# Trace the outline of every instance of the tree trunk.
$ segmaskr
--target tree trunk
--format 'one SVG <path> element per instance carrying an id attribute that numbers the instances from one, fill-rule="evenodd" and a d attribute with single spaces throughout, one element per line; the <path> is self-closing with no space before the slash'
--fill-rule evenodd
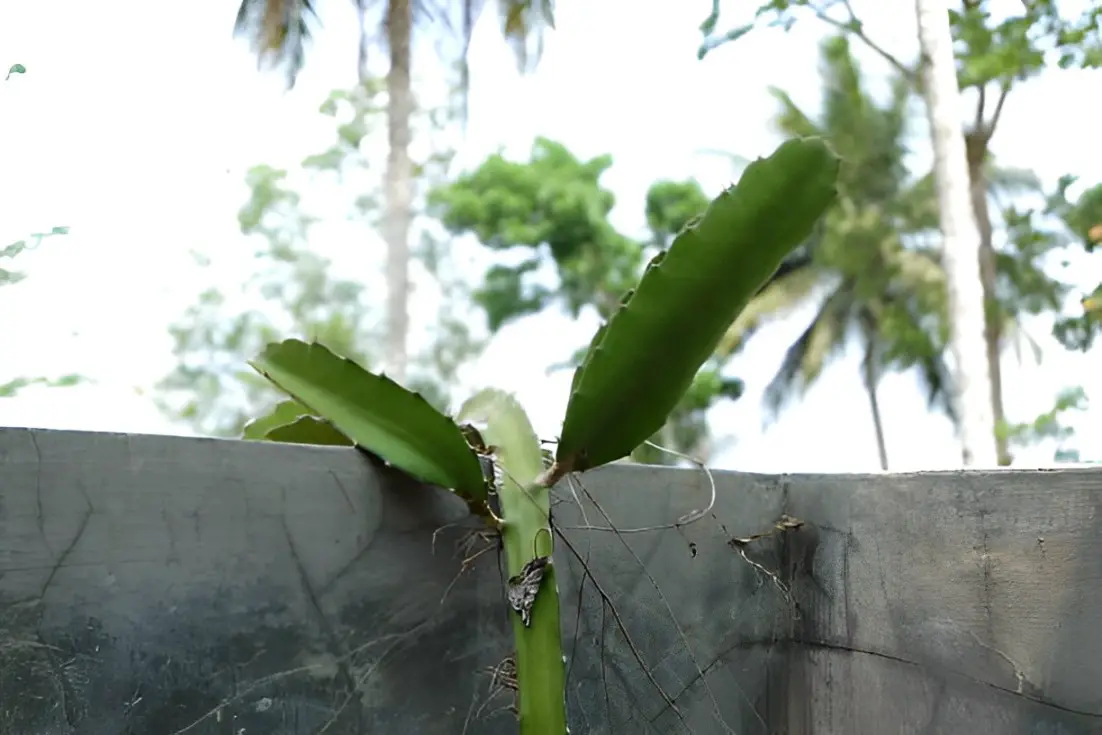
<path id="1" fill-rule="evenodd" d="M 412 0 L 390 0 L 387 7 L 386 30 L 390 54 L 390 66 L 387 78 L 388 107 L 387 114 L 389 151 L 385 175 L 385 209 L 383 221 L 383 234 L 387 249 L 386 260 L 386 276 L 387 290 L 383 363 L 389 376 L 399 382 L 405 379 L 407 364 L 407 353 L 410 249 L 409 238 L 412 216 L 413 194 L 413 169 L 409 151 L 413 108 L 411 73 L 413 11 Z"/>
<path id="2" fill-rule="evenodd" d="M 878 453 L 881 470 L 885 471 L 889 470 L 884 430 L 877 392 L 879 377 L 879 371 L 877 365 L 877 357 L 874 344 L 871 340 L 867 340 L 863 365 L 863 382 L 868 397 L 874 425 Z"/>
<path id="3" fill-rule="evenodd" d="M 934 154 L 935 179 L 937 184 L 950 317 L 950 347 L 955 363 L 954 397 L 959 415 L 963 462 L 967 466 L 993 467 L 997 464 L 990 375 L 985 342 L 985 305 L 980 269 L 980 238 L 971 201 L 968 167 L 962 124 L 960 97 L 947 7 L 944 0 L 916 0 L 919 41 L 922 54 L 923 83 Z"/>
<path id="4" fill-rule="evenodd" d="M 996 426 L 1006 422 L 1002 391 L 1001 361 L 1003 325 L 995 308 L 996 265 L 992 226 L 989 209 L 988 184 L 984 168 L 988 145 L 987 130 L 973 131 L 966 136 L 966 143 L 972 204 L 980 236 L 980 271 L 985 303 L 985 344 L 991 388 L 991 403 L 994 422 Z M 997 461 L 1000 466 L 1009 466 L 1012 461 L 1008 439 L 1004 432 L 996 432 L 996 445 Z"/>

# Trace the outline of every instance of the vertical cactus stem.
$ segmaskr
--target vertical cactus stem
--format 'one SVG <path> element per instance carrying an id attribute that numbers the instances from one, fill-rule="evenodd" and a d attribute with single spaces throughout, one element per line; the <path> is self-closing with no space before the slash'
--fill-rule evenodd
<path id="1" fill-rule="evenodd" d="M 558 584 L 552 559 L 553 537 L 546 510 L 550 500 L 547 488 L 534 483 L 523 488 L 508 478 L 501 487 L 500 496 L 504 520 L 502 529 L 509 577 L 507 596 L 510 602 L 516 649 L 518 692 L 518 712 L 521 735 L 561 735 L 566 732 L 565 705 L 565 661 L 562 648 Z"/>
<path id="2" fill-rule="evenodd" d="M 493 461 L 492 473 L 496 488 L 507 572 L 506 589 L 514 635 L 519 731 L 521 735 L 563 735 L 567 732 L 565 696 L 565 663 L 561 638 L 559 595 L 552 555 L 554 541 L 550 518 L 550 496 L 547 483 L 540 481 L 545 470 L 539 443 L 526 414 L 513 397 L 500 391 L 489 389 L 471 398 L 459 411 L 460 420 L 480 424 L 478 434 L 468 430 L 468 441 L 484 449 Z"/>

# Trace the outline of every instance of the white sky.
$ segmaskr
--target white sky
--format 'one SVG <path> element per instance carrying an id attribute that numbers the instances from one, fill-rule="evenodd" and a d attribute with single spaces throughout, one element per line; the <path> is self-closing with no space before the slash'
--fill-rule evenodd
<path id="1" fill-rule="evenodd" d="M 230 38 L 236 0 L 193 0 L 188 6 L 127 0 L 98 4 L 72 0 L 0 3 L 0 66 L 23 63 L 29 72 L 0 87 L 0 245 L 59 224 L 72 227 L 70 236 L 50 240 L 18 263 L 31 277 L 17 286 L 0 289 L 0 314 L 5 314 L 0 381 L 20 375 L 86 374 L 95 383 L 72 389 L 34 390 L 0 402 L 0 424 L 146 433 L 188 433 L 158 413 L 148 389 L 173 366 L 166 328 L 204 287 L 240 283 L 235 267 L 197 269 L 188 253 L 197 250 L 242 261 L 256 247 L 237 231 L 235 215 L 245 196 L 243 171 L 258 162 L 287 167 L 327 142 L 332 128 L 315 110 L 328 91 L 354 81 L 355 45 L 352 3 L 323 0 L 320 9 L 325 25 L 296 90 L 284 95 L 279 76 L 260 76 L 244 45 Z M 767 154 L 778 141 L 767 123 L 775 111 L 766 86 L 781 86 L 810 108 L 818 102 L 818 24 L 810 20 L 789 33 L 763 29 L 697 62 L 698 26 L 711 5 L 705 0 L 680 3 L 560 0 L 557 25 L 537 74 L 522 80 L 492 21 L 481 24 L 472 48 L 471 125 L 461 160 L 472 165 L 499 146 L 524 157 L 535 134 L 559 140 L 582 158 L 610 152 L 616 162 L 605 181 L 617 194 L 616 224 L 631 232 L 641 231 L 643 194 L 653 179 L 697 176 L 711 192 L 727 182 L 727 164 L 698 152 L 715 147 L 748 156 Z M 857 349 L 831 367 L 816 387 L 772 426 L 763 430 L 760 392 L 809 313 L 768 328 L 731 367 L 750 387 L 745 398 L 713 413 L 714 432 L 735 438 L 714 464 L 750 471 L 872 471 L 877 464 L 872 425 L 858 376 Z M 1062 174 L 1102 172 L 1102 150 L 1085 142 L 1096 140 L 1096 96 L 1102 73 L 1054 71 L 1017 89 L 1008 103 L 994 149 L 1003 164 L 1031 167 L 1050 183 Z M 587 341 L 596 321 L 547 313 L 510 326 L 499 335 L 468 378 L 516 391 L 544 436 L 555 435 L 565 402 L 569 373 L 545 376 L 545 368 Z M 880 388 L 892 469 L 956 467 L 960 454 L 946 419 L 928 414 L 911 376 L 890 375 Z M 1087 369 L 1092 357 L 1067 353 L 1050 339 L 1047 321 L 1029 327 L 1046 351 L 1041 365 L 1005 360 L 1006 401 L 1011 420 L 1026 420 L 1049 408 L 1061 387 L 1079 384 L 1102 403 L 1102 371 Z M 915 47 L 911 3 L 858 3 L 870 34 L 904 57 Z M 1096 407 L 1075 419 L 1084 458 L 1097 457 L 1102 440 L 1102 412 Z M 1074 258 L 1074 280 L 1084 286 L 1102 281 L 1102 258 Z M 1050 465 L 1053 446 L 1020 453 L 1019 465 Z M 381 269 L 382 249 L 364 247 L 357 260 Z"/>

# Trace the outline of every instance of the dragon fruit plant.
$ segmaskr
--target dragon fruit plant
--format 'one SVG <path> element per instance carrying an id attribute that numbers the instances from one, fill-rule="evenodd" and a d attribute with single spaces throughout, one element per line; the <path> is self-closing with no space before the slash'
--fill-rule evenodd
<path id="1" fill-rule="evenodd" d="M 417 394 L 334 353 L 322 345 L 293 339 L 269 345 L 250 365 L 291 398 L 246 428 L 246 438 L 298 443 L 358 446 L 417 479 L 452 491 L 502 542 L 507 562 L 506 598 L 513 611 L 518 724 L 521 735 L 562 735 L 566 734 L 565 667 L 560 626 L 560 606 L 553 556 L 555 532 L 550 516 L 550 489 L 570 473 L 580 473 L 625 457 L 661 427 L 733 320 L 785 257 L 811 234 L 813 226 L 835 199 L 839 160 L 820 139 L 785 141 L 774 153 L 747 166 L 739 182 L 725 190 L 659 254 L 651 260 L 635 289 L 625 294 L 618 309 L 595 333 L 585 358 L 575 372 L 559 441 L 551 462 L 547 462 L 526 413 L 510 395 L 490 388 L 469 399 L 453 418 L 438 411 Z"/>

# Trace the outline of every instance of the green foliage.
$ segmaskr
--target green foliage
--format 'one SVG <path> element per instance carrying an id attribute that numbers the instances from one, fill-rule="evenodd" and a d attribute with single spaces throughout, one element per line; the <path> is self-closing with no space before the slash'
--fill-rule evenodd
<path id="1" fill-rule="evenodd" d="M 1008 95 L 1015 84 L 1038 74 L 1046 65 L 1091 68 L 1102 63 L 1101 8 L 1089 7 L 1077 15 L 1062 14 L 1055 0 L 1023 3 L 1008 14 L 1001 8 L 994 12 L 990 0 L 978 0 L 950 10 L 950 22 L 955 42 L 960 86 L 979 90 L 974 124 L 966 132 L 972 176 L 985 176 L 992 193 L 1039 194 L 1040 187 L 1029 172 L 1019 178 L 993 168 L 989 148 Z M 989 219 L 1005 233 L 1010 244 L 996 256 L 999 283 L 986 288 L 989 324 L 1000 342 L 1007 326 L 1016 324 L 1021 317 L 1055 309 L 1066 292 L 1066 285 L 1048 276 L 1043 267 L 1044 256 L 1065 244 L 1064 237 L 1041 224 L 1053 208 L 1025 208 L 981 201 L 977 203 L 977 215 L 986 244 L 994 248 L 991 229 L 981 225 Z M 831 0 L 770 0 L 757 9 L 756 20 L 788 28 L 802 15 L 812 17 L 859 41 L 893 65 L 899 74 L 898 82 L 920 92 L 921 80 L 913 63 L 902 61 L 868 35 L 849 3 L 836 3 Z M 922 190 L 934 191 L 931 176 L 914 187 L 910 225 L 918 226 L 920 214 L 931 231 L 937 229 L 935 199 Z M 1081 324 L 1068 323 L 1060 328 L 1080 343 L 1088 332 Z M 706 36 L 713 34 L 719 14 L 719 0 L 702 29 Z M 1083 229 L 1074 223 L 1071 230 L 1083 236 Z M 999 216 L 991 217 L 987 208 L 995 209 Z"/>
<path id="2" fill-rule="evenodd" d="M 0 259 L 13 259 L 28 250 L 32 250 L 38 247 L 44 239 L 55 236 L 66 235 L 69 231 L 68 227 L 55 226 L 50 231 L 33 233 L 26 239 L 16 241 L 0 249 Z M 24 279 L 24 273 L 0 267 L 0 286 L 14 284 Z"/>
<path id="3" fill-rule="evenodd" d="M 1012 194 L 1039 193 L 1039 185 L 1028 176 L 1012 183 L 1006 173 L 993 171 L 989 147 L 1012 86 L 1039 73 L 1047 65 L 1091 68 L 1102 63 L 1101 8 L 1088 7 L 1077 16 L 1061 12 L 1055 0 L 1023 3 L 1007 12 L 986 0 L 978 0 L 950 10 L 950 22 L 955 42 L 960 86 L 979 90 L 973 123 L 966 133 L 970 169 L 974 177 L 984 175 L 994 195 L 996 189 L 1010 190 Z M 985 226 L 989 220 L 1006 234 L 1010 244 L 995 257 L 999 284 L 985 283 L 989 332 L 997 343 L 1003 342 L 1007 328 L 1019 324 L 1021 317 L 1055 309 L 1066 292 L 1066 285 L 1048 276 L 1043 267 L 1044 256 L 1065 243 L 1063 237 L 1042 225 L 1049 208 L 1024 208 L 980 201 L 975 203 L 985 247 L 994 248 L 993 229 Z M 916 64 L 901 59 L 868 35 L 850 4 L 826 0 L 770 0 L 757 8 L 756 21 L 788 28 L 801 16 L 811 16 L 865 45 L 895 67 L 902 83 L 909 84 L 914 91 L 922 91 Z M 910 223 L 916 227 L 920 214 L 927 222 L 927 230 L 936 230 L 936 199 L 925 195 L 923 188 L 933 189 L 932 178 L 914 187 Z M 1088 345 L 1093 333 L 1085 317 L 1076 317 L 1058 324 L 1057 333 L 1067 345 Z M 715 0 L 712 14 L 702 27 L 705 36 L 713 36 L 719 15 L 719 1 Z M 704 44 L 710 49 L 724 41 L 718 38 Z"/>
<path id="4" fill-rule="evenodd" d="M 242 438 L 249 440 L 264 440 L 270 431 L 278 427 L 292 423 L 300 417 L 309 414 L 309 410 L 296 400 L 285 400 L 277 404 L 268 414 L 250 421 L 243 427 Z"/>
<path id="5" fill-rule="evenodd" d="M 1048 211 L 1060 217 L 1074 238 L 1091 254 L 1102 240 L 1102 184 L 1098 184 L 1084 191 L 1075 203 L 1067 199 L 1067 191 L 1076 181 L 1075 177 L 1067 176 L 1060 180 L 1057 191 L 1050 199 Z M 1057 320 L 1053 330 L 1054 335 L 1067 349 L 1085 351 L 1091 348 L 1097 335 L 1102 331 L 1102 282 L 1091 293 L 1083 296 L 1080 301 L 1081 310 L 1077 313 Z"/>
<path id="6" fill-rule="evenodd" d="M 998 328 L 1000 347 L 1006 347 L 1014 333 L 1022 333 L 1025 318 L 1059 309 L 1068 291 L 1068 284 L 1049 273 L 1053 254 L 1068 245 L 1068 236 L 1052 216 L 1055 212 L 1051 197 L 1046 197 L 1040 183 L 1032 172 L 1000 168 L 990 159 L 984 169 L 984 178 L 988 185 L 988 205 L 993 232 L 999 233 L 1001 242 L 993 243 L 995 275 L 994 286 L 987 303 L 987 316 Z M 914 185 L 916 197 L 930 195 L 930 210 L 936 218 L 936 198 L 931 173 Z M 921 223 L 917 219 L 910 228 L 915 235 L 937 236 L 937 224 L 929 221 Z M 947 315 L 942 312 L 942 334 L 948 331 Z"/>
<path id="7" fill-rule="evenodd" d="M 774 413 L 814 384 L 831 358 L 841 353 L 850 338 L 856 334 L 864 352 L 866 390 L 871 394 L 884 371 L 916 369 L 931 404 L 954 416 L 949 400 L 950 376 L 942 357 L 947 347 L 948 321 L 945 275 L 940 264 L 938 206 L 932 173 L 914 180 L 905 166 L 909 135 L 907 124 L 912 87 L 902 72 L 892 79 L 887 103 L 878 103 L 869 93 L 845 36 L 828 39 L 823 44 L 823 97 L 821 113 L 815 117 L 803 111 L 782 91 L 774 90 L 779 107 L 775 125 L 788 135 L 817 135 L 826 138 L 844 159 L 839 182 L 839 203 L 827 214 L 815 236 L 789 260 L 735 321 L 720 347 L 721 355 L 739 349 L 762 325 L 803 305 L 815 304 L 818 310 L 807 328 L 788 349 L 778 372 L 765 391 L 767 409 Z M 999 168 L 990 158 L 984 168 L 996 221 L 1005 242 L 996 255 L 997 283 L 991 313 L 999 322 L 1017 330 L 1023 317 L 1056 308 L 1067 286 L 1044 271 L 1049 254 L 1064 243 L 1060 233 L 1045 225 L 1049 208 L 1028 208 L 1002 203 L 1009 197 L 1039 199 L 1040 185 L 1030 172 Z"/>
<path id="8" fill-rule="evenodd" d="M 1043 0 L 1020 5 L 1021 12 L 995 20 L 988 1 L 967 3 L 959 10 L 950 10 L 950 20 L 958 48 L 961 87 L 980 86 L 1009 79 L 1022 80 L 1039 73 L 1047 63 L 1054 63 L 1062 68 L 1099 66 L 1102 61 L 1102 38 L 1099 33 L 1100 8 L 1093 8 L 1076 17 L 1062 17 L 1055 0 Z"/>
<path id="9" fill-rule="evenodd" d="M 47 387 L 71 387 L 85 382 L 85 377 L 75 374 L 66 374 L 57 378 L 31 377 L 18 377 L 0 384 L 0 398 L 12 398 L 25 388 L 36 385 Z M 0 249 L 0 260 L 5 259 L 11 260 L 28 250 L 34 250 L 44 239 L 68 234 L 70 228 L 62 226 L 54 226 L 50 231 L 32 233 L 28 238 L 14 242 Z M 25 274 L 11 269 L 0 267 L 0 286 L 12 285 L 23 280 Z M 12 67 L 11 73 L 25 73 L 21 64 Z"/>
<path id="10" fill-rule="evenodd" d="M 1061 217 L 1072 234 L 1088 252 L 1092 252 L 1097 245 L 1102 242 L 1102 184 L 1098 184 L 1085 190 L 1074 204 L 1067 199 L 1067 190 L 1078 181 L 1074 176 L 1065 176 L 1059 181 L 1057 189 L 1050 202 L 1050 209 Z"/>
<path id="11" fill-rule="evenodd" d="M 351 440 L 417 479 L 451 489 L 470 503 L 485 501 L 486 489 L 480 464 L 457 426 L 418 395 L 407 390 L 385 377 L 368 372 L 351 360 L 339 357 L 325 347 L 296 340 L 286 340 L 268 346 L 251 364 L 259 373 L 314 414 L 324 418 Z"/>
<path id="12" fill-rule="evenodd" d="M 1005 84 L 1012 80 L 1024 80 L 1039 73 L 1047 64 L 1054 63 L 1062 68 L 1098 66 L 1102 59 L 1102 47 L 1098 33 L 1099 10 L 1094 9 L 1074 18 L 1062 17 L 1054 0 L 1024 3 L 1020 7 L 1020 14 L 1013 14 L 996 19 L 990 8 L 991 3 L 986 1 L 966 4 L 959 10 L 950 10 L 950 21 L 957 47 L 959 80 L 962 88 L 981 87 L 994 83 Z"/>
<path id="13" fill-rule="evenodd" d="M 707 208 L 709 201 L 697 181 L 674 181 L 662 180 L 654 183 L 647 191 L 645 206 L 646 219 L 654 238 L 654 245 L 663 249 L 668 248 L 671 240 Z"/>
<path id="14" fill-rule="evenodd" d="M 266 439 L 274 442 L 334 446 L 354 446 L 354 442 L 329 422 L 314 416 L 305 415 L 299 417 L 289 424 L 276 427 L 267 433 Z"/>
<path id="15" fill-rule="evenodd" d="M 670 248 L 652 259 L 635 291 L 626 293 L 619 308 L 595 336 L 584 362 L 576 371 L 555 461 L 565 467 L 580 471 L 613 461 L 628 454 L 661 427 L 721 338 L 730 323 L 790 251 L 804 240 L 834 197 L 838 160 L 823 142 L 812 140 L 791 140 L 782 145 L 773 155 L 748 166 L 738 184 L 715 199 L 700 219 L 680 233 Z"/>
<path id="16" fill-rule="evenodd" d="M 1095 317 L 1102 316 L 1102 284 L 1094 290 L 1093 294 L 1082 299 L 1081 304 L 1086 314 Z"/>
<path id="17" fill-rule="evenodd" d="M 525 412 L 512 396 L 494 389 L 487 389 L 470 398 L 460 409 L 457 420 L 477 425 L 487 444 L 495 447 L 494 456 L 502 477 L 498 493 L 504 523 L 502 529 L 508 575 L 511 581 L 519 578 L 525 566 L 539 557 L 551 557 L 553 533 L 551 526 L 549 489 L 536 482 L 543 469 L 543 457 L 537 437 Z M 565 670 L 561 639 L 559 600 L 554 563 L 545 566 L 531 612 L 530 625 L 525 625 L 520 615 L 512 615 L 515 643 L 518 690 L 518 716 L 521 734 L 566 733 Z"/>
<path id="18" fill-rule="evenodd" d="M 377 122 L 385 112 L 380 96 L 385 89 L 379 80 L 370 80 L 348 90 L 334 90 L 319 107 L 319 113 L 334 121 L 336 136 L 330 147 L 319 153 L 307 156 L 302 163 L 303 168 L 323 172 L 341 173 L 350 167 L 356 168 L 362 143 L 374 132 Z"/>
<path id="19" fill-rule="evenodd" d="M 31 378 L 17 378 L 0 384 L 0 398 L 8 398 L 13 397 L 23 389 L 35 385 L 40 385 L 46 387 L 71 387 L 85 382 L 85 377 L 75 374 L 69 374 L 51 379 L 39 377 Z"/>
<path id="20" fill-rule="evenodd" d="M 1008 438 L 1011 442 L 1020 446 L 1026 446 L 1045 440 L 1056 440 L 1061 442 L 1073 436 L 1074 430 L 1063 422 L 1064 416 L 1069 412 L 1087 410 L 1087 397 L 1081 386 L 1063 390 L 1057 397 L 1052 409 L 1041 414 L 1032 421 L 1027 423 L 1009 424 L 1004 423 L 997 427 L 996 431 Z"/>
<path id="21" fill-rule="evenodd" d="M 1062 68 L 1080 67 L 1089 68 L 1102 65 L 1102 9 L 1089 6 L 1076 17 L 1062 14 L 1056 0 L 1042 0 L 1020 4 L 1009 14 L 1001 7 L 993 12 L 991 0 L 974 0 L 950 9 L 950 21 L 958 57 L 958 74 L 961 87 L 984 87 L 990 84 L 1005 85 L 1034 76 L 1047 64 L 1055 64 Z M 901 60 L 866 34 L 863 24 L 849 3 L 839 3 L 834 0 L 769 0 L 758 7 L 754 22 L 720 34 L 716 32 L 720 16 L 720 0 L 713 0 L 712 11 L 700 27 L 704 38 L 697 55 L 702 58 L 713 49 L 743 37 L 759 23 L 788 30 L 803 16 L 813 17 L 833 28 L 858 38 L 915 82 L 919 81 L 914 66 Z"/>
<path id="22" fill-rule="evenodd" d="M 1067 240 L 1063 233 L 1040 222 L 1043 212 L 1037 208 L 1021 208 L 1008 204 L 1000 213 L 1007 244 L 996 253 L 996 268 L 999 280 L 994 303 L 988 308 L 995 308 L 1001 321 L 1019 321 L 1024 316 L 1058 310 L 1067 292 L 1067 284 L 1050 276 L 1045 270 L 1045 258 L 1056 249 L 1064 246 Z"/>
<path id="23" fill-rule="evenodd" d="M 873 395 L 883 371 L 917 368 L 931 403 L 949 410 L 946 369 L 940 357 L 946 340 L 944 278 L 936 252 L 908 235 L 937 226 L 935 191 L 927 180 L 912 181 L 905 165 L 908 111 L 912 93 L 906 80 L 898 75 L 891 80 L 889 100 L 879 104 L 868 91 L 864 76 L 844 36 L 827 39 L 822 46 L 823 97 L 821 114 L 814 117 L 801 109 L 785 91 L 771 90 L 779 105 L 775 124 L 786 136 L 823 136 L 841 156 L 838 203 L 826 215 L 813 235 L 757 294 L 731 326 L 719 347 L 721 356 L 736 351 L 765 324 L 802 306 L 814 304 L 817 311 L 808 326 L 789 347 L 778 370 L 765 391 L 766 408 L 775 416 L 791 399 L 803 395 L 818 379 L 831 359 L 841 354 L 850 338 L 856 335 L 864 353 L 866 391 Z"/>
<path id="24" fill-rule="evenodd" d="M 668 449 L 701 460 L 710 454 L 710 439 L 706 413 L 720 400 L 739 400 L 745 391 L 744 383 L 740 378 L 727 377 L 722 374 L 722 361 L 713 358 L 698 372 L 689 388 L 671 411 L 666 423 L 650 440 L 650 444 L 641 444 L 630 455 L 632 460 L 640 463 L 657 465 L 674 464 L 679 458 Z"/>
<path id="25" fill-rule="evenodd" d="M 491 249 L 507 255 L 508 262 L 491 265 L 474 297 L 485 313 L 492 332 L 510 322 L 559 304 L 575 316 L 588 305 L 606 320 L 618 306 L 621 297 L 639 278 L 646 255 L 668 247 L 670 240 L 707 207 L 708 201 L 697 182 L 657 181 L 648 190 L 645 211 L 651 235 L 647 242 L 636 241 L 616 231 L 607 219 L 615 201 L 611 192 L 600 185 L 600 178 L 612 163 L 608 155 L 581 162 L 559 143 L 538 138 L 528 162 L 514 162 L 496 154 L 485 161 L 475 170 L 429 193 L 430 209 L 454 235 L 473 235 Z M 710 394 L 705 406 L 695 402 L 681 402 L 670 416 L 670 426 L 651 439 L 659 444 L 690 455 L 700 452 L 707 433 L 706 410 L 719 399 L 739 395 L 735 390 Z M 670 464 L 673 456 L 641 445 L 632 456 L 638 461 Z M 584 356 L 584 348 L 559 367 L 577 368 Z M 550 264 L 559 279 L 554 285 L 541 278 Z M 718 385 L 703 377 L 697 387 Z M 718 372 L 724 366 L 718 362 L 712 367 Z"/>
<path id="26" fill-rule="evenodd" d="M 533 70 L 542 55 L 544 30 L 555 28 L 554 12 L 555 0 L 508 0 L 498 3 L 498 18 L 502 36 L 513 51 L 519 70 L 523 73 Z M 471 10 L 480 6 L 472 0 L 464 0 L 464 12 L 469 16 Z M 471 33 L 469 27 L 465 33 Z"/>
<path id="27" fill-rule="evenodd" d="M 16 63 L 11 66 L 10 67 L 6 76 L 5 81 L 9 80 L 12 75 L 26 74 L 26 69 L 24 65 Z"/>
<path id="28" fill-rule="evenodd" d="M 261 69 L 280 69 L 286 76 L 288 87 L 293 86 L 304 62 L 306 47 L 311 39 L 312 27 L 318 20 L 314 0 L 299 0 L 293 3 L 287 3 L 282 0 L 241 0 L 233 28 L 235 36 L 246 37 Z"/>
<path id="29" fill-rule="evenodd" d="M 616 231 L 607 219 L 615 201 L 611 192 L 599 185 L 599 178 L 613 163 L 608 155 L 581 162 L 560 144 L 540 137 L 534 144 L 530 162 L 516 163 L 495 154 L 473 171 L 462 175 L 451 183 L 432 190 L 428 198 L 430 210 L 453 235 L 474 234 L 485 247 L 517 256 L 520 262 L 513 266 L 497 265 L 490 270 L 483 285 L 474 292 L 474 299 L 487 313 L 491 332 L 519 317 L 540 311 L 559 299 L 574 317 L 587 305 L 594 304 L 606 317 L 620 295 L 633 284 L 644 257 L 640 245 Z M 535 272 L 547 256 L 556 267 L 561 284 L 552 290 L 534 282 Z"/>
<path id="30" fill-rule="evenodd" d="M 287 172 L 264 165 L 251 168 L 246 176 L 250 196 L 237 215 L 242 234 L 259 236 L 266 245 L 255 254 L 260 267 L 246 280 L 237 294 L 210 287 L 184 315 L 181 321 L 169 328 L 179 366 L 157 386 L 162 392 L 161 407 L 172 415 L 184 419 L 205 435 L 237 436 L 246 420 L 274 402 L 278 395 L 266 382 L 236 366 L 286 331 L 310 336 L 362 362 L 369 358 L 360 346 L 366 342 L 361 327 L 371 319 L 360 282 L 332 277 L 330 261 L 312 250 L 306 243 L 316 219 L 301 210 L 299 195 L 287 186 Z"/>
<path id="31" fill-rule="evenodd" d="M 334 142 L 320 154 L 307 156 L 299 170 L 289 171 L 265 165 L 254 166 L 245 174 L 250 196 L 237 213 L 241 233 L 259 242 L 255 269 L 237 289 L 208 288 L 170 329 L 178 365 L 159 385 L 161 409 L 205 435 L 237 436 L 249 417 L 257 416 L 280 397 L 266 381 L 238 367 L 266 344 L 289 332 L 317 340 L 365 365 L 379 358 L 368 347 L 377 342 L 378 306 L 359 279 L 341 277 L 311 239 L 322 220 L 291 183 L 295 177 L 317 177 L 351 194 L 345 202 L 331 197 L 324 203 L 330 207 L 347 206 L 350 220 L 361 226 L 365 246 L 374 233 L 379 215 L 380 173 L 368 151 L 386 141 L 379 83 L 369 83 L 329 94 L 319 111 L 333 121 Z M 447 252 L 425 233 L 426 248 L 417 254 L 437 277 L 444 296 L 435 330 L 436 340 L 426 354 L 415 355 L 410 384 L 436 406 L 445 406 L 450 398 L 446 388 L 458 369 L 480 346 L 463 319 L 461 306 L 468 296 L 463 285 L 446 277 L 449 272 Z M 434 147 L 418 165 L 419 174 L 430 183 L 444 174 L 451 151 Z M 430 124 L 440 111 L 433 109 L 415 122 Z"/>

